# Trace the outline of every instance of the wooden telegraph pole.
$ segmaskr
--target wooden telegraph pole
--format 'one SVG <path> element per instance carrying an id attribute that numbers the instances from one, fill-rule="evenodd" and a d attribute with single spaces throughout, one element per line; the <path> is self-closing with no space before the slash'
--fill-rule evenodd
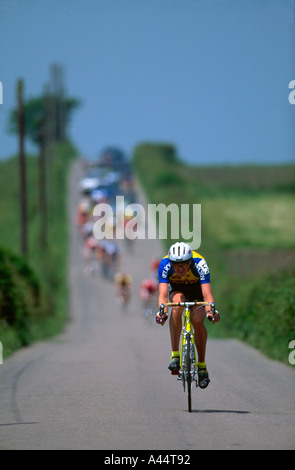
<path id="1" fill-rule="evenodd" d="M 17 85 L 18 111 L 18 123 L 19 145 L 19 164 L 20 186 L 20 210 L 21 232 L 21 252 L 23 255 L 27 255 L 28 248 L 27 245 L 27 207 L 26 184 L 26 168 L 25 161 L 24 142 L 24 138 L 25 130 L 24 132 L 25 122 L 24 114 L 23 97 L 23 80 L 19 78 Z"/>
<path id="2" fill-rule="evenodd" d="M 47 171 L 46 164 L 46 145 L 44 139 L 45 136 L 43 136 L 43 142 L 41 143 L 39 159 L 39 192 L 40 214 L 40 246 L 43 251 L 47 248 L 47 179 L 46 175 Z"/>

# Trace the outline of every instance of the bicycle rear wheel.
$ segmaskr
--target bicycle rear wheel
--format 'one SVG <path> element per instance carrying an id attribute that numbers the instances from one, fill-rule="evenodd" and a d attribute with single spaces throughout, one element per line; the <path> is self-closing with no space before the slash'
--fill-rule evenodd
<path id="1" fill-rule="evenodd" d="M 187 335 L 186 340 L 186 360 L 185 364 L 186 370 L 187 392 L 188 400 L 188 411 L 190 412 L 192 411 L 191 400 L 192 402 L 191 395 L 192 387 L 191 366 L 191 340 L 190 335 Z"/>

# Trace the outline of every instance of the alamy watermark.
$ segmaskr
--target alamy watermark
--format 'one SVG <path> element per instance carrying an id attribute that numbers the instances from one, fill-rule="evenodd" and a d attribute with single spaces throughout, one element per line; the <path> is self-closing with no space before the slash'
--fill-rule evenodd
<path id="1" fill-rule="evenodd" d="M 1 340 L 0 343 L 0 364 L 3 364 L 3 346 Z"/>
<path id="2" fill-rule="evenodd" d="M 293 341 L 290 341 L 289 345 L 289 349 L 293 349 L 290 353 L 288 357 L 289 362 L 291 365 L 295 365 L 295 340 L 291 340 Z"/>
<path id="3" fill-rule="evenodd" d="M 115 207 L 105 203 L 100 203 L 95 206 L 93 210 L 93 216 L 98 218 L 95 222 L 93 228 L 94 237 L 98 240 L 115 238 L 119 240 L 126 238 L 131 240 L 138 239 L 165 239 L 169 238 L 177 240 L 182 239 L 191 244 L 194 249 L 198 249 L 201 244 L 201 204 L 181 204 L 179 207 L 175 202 L 167 206 L 163 203 L 157 204 L 148 204 L 147 209 L 139 203 L 135 203 L 125 206 L 124 196 L 116 196 L 116 202 Z M 130 215 L 126 222 L 126 214 L 132 214 Z M 111 231 L 107 228 L 111 226 Z"/>
<path id="4" fill-rule="evenodd" d="M 0 83 L 0 104 L 3 104 L 3 86 L 1 80 Z"/>
<path id="5" fill-rule="evenodd" d="M 289 82 L 289 86 L 288 87 L 289 89 L 293 89 L 294 90 L 290 92 L 288 98 L 290 104 L 294 105 L 295 103 L 295 80 L 293 80 Z"/>

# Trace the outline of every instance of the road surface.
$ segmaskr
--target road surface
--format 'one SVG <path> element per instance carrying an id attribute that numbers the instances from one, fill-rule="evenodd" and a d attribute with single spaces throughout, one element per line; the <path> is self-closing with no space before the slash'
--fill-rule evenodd
<path id="1" fill-rule="evenodd" d="M 122 268 L 130 273 L 133 279 L 133 298 L 128 311 L 121 311 L 116 302 L 112 283 L 100 276 L 89 276 L 84 273 L 80 239 L 74 221 L 78 198 L 77 183 L 81 175 L 81 165 L 77 161 L 73 166 L 69 192 L 71 225 L 70 270 L 69 276 L 70 298 L 70 320 L 64 333 L 46 341 L 18 351 L 0 366 L 0 449 L 51 449 L 151 450 L 190 451 L 197 449 L 295 449 L 295 369 L 269 360 L 255 350 L 236 341 L 208 340 L 207 361 L 211 382 L 206 390 L 194 389 L 191 414 L 187 412 L 187 399 L 181 385 L 167 370 L 170 355 L 170 345 L 168 324 L 162 327 L 143 317 L 138 294 L 140 280 L 149 275 L 150 258 L 162 252 L 157 241 L 137 240 L 132 255 L 122 254 Z M 212 326 L 208 323 L 209 337 Z"/>

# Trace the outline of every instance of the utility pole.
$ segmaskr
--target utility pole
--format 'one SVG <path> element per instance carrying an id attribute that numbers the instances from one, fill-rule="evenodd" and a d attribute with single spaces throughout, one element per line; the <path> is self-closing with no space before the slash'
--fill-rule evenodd
<path id="1" fill-rule="evenodd" d="M 48 181 L 47 167 L 48 165 L 48 155 L 50 151 L 50 145 L 51 143 L 49 138 L 50 132 L 50 120 L 49 109 L 50 99 L 47 87 L 45 86 L 43 96 L 44 104 L 43 106 L 44 110 L 41 122 L 40 135 L 39 173 L 39 196 L 40 218 L 40 246 L 42 250 L 46 250 L 48 242 L 47 231 L 48 195 L 47 197 Z"/>
<path id="2" fill-rule="evenodd" d="M 18 112 L 18 123 L 19 145 L 19 161 L 20 195 L 20 208 L 21 230 L 21 252 L 23 255 L 27 255 L 28 248 L 27 245 L 27 205 L 26 182 L 26 167 L 25 163 L 24 140 L 24 136 L 25 120 L 24 116 L 23 95 L 23 80 L 19 78 L 17 85 Z"/>
<path id="3" fill-rule="evenodd" d="M 65 91 L 63 75 L 63 69 L 61 65 L 54 63 L 51 67 L 51 87 L 55 105 L 54 113 L 55 123 L 55 132 L 54 136 L 56 141 L 61 142 L 65 140 L 66 134 L 66 115 L 65 100 Z"/>
<path id="4" fill-rule="evenodd" d="M 47 183 L 46 172 L 47 174 L 46 167 L 46 145 L 44 141 L 43 141 L 40 148 L 39 161 L 39 187 L 40 219 L 40 246 L 43 251 L 47 248 Z"/>

